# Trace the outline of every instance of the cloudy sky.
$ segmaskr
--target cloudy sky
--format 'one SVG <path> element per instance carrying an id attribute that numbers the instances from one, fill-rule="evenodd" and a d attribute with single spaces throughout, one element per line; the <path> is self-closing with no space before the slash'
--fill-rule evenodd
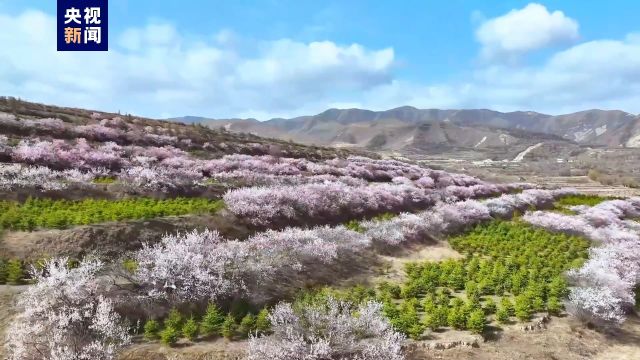
<path id="1" fill-rule="evenodd" d="M 255 117 L 259 119 L 314 114 L 331 107 L 381 110 L 406 105 L 424 108 L 488 108 L 502 111 L 531 110 L 555 114 L 594 108 L 619 109 L 640 114 L 640 2 L 635 0 L 601 1 L 490 1 L 459 0 L 437 1 L 312 0 L 204 1 L 109 0 L 109 51 L 104 53 L 56 52 L 55 0 L 0 0 L 0 94 L 52 104 L 134 113 L 155 118 L 191 115 L 211 117 Z"/>

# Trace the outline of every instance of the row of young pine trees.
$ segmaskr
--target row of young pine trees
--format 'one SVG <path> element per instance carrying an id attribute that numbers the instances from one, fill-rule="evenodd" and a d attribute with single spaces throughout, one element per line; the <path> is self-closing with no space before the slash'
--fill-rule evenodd
<path id="1" fill-rule="evenodd" d="M 176 308 L 172 309 L 162 323 L 156 320 L 148 320 L 144 326 L 144 338 L 151 341 L 160 340 L 164 345 L 173 346 L 181 337 L 193 342 L 202 337 L 214 337 L 219 336 L 228 340 L 245 339 L 252 335 L 259 335 L 268 333 L 270 329 L 269 313 L 267 309 L 263 309 L 256 314 L 247 313 L 243 316 L 230 312 L 225 315 L 216 304 L 209 304 L 205 313 L 199 321 L 193 315 L 186 319 Z"/>

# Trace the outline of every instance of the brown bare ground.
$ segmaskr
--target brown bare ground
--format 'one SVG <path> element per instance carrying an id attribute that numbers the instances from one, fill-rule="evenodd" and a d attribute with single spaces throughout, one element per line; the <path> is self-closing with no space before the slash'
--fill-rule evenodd
<path id="1" fill-rule="evenodd" d="M 374 282 L 383 280 L 392 281 L 402 281 L 405 277 L 404 268 L 406 263 L 424 261 L 432 261 L 436 262 L 445 260 L 450 258 L 457 259 L 464 257 L 451 247 L 449 243 L 445 241 L 438 241 L 434 243 L 424 244 L 418 244 L 397 254 L 385 256 L 380 256 L 385 262 L 384 274 L 376 279 Z"/>
<path id="2" fill-rule="evenodd" d="M 610 360 L 640 359 L 640 320 L 634 315 L 619 329 L 608 333 L 587 328 L 571 318 L 552 318 L 544 330 L 526 332 L 521 329 L 521 325 L 517 324 L 505 326 L 503 330 L 495 331 L 495 339 L 482 343 L 477 347 L 460 347 L 447 350 L 434 350 L 420 349 L 411 354 L 411 359 L 450 359 L 473 360 L 528 360 L 565 359 L 570 360 L 587 359 Z M 451 341 L 455 339 L 449 338 L 442 341 Z"/>

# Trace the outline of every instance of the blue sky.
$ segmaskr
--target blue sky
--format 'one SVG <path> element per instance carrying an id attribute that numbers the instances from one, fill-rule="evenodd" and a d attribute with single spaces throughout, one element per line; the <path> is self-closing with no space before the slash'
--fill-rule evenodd
<path id="1" fill-rule="evenodd" d="M 640 113 L 640 27 L 637 20 L 640 2 L 622 0 L 607 4 L 593 1 L 427 1 L 184 1 L 110 0 L 110 51 L 106 53 L 59 53 L 55 51 L 55 1 L 29 0 L 0 0 L 0 44 L 0 93 L 48 103 L 134 113 L 154 117 L 193 115 L 216 117 L 256 117 L 261 119 L 317 113 L 329 107 L 361 107 L 379 110 L 405 105 L 444 108 L 489 108 L 503 111 L 530 110 L 551 113 L 563 113 L 593 108 L 617 109 Z"/>

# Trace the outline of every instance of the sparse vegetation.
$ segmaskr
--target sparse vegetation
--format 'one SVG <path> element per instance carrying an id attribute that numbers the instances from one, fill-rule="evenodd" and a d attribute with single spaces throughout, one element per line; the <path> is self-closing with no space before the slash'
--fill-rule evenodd
<path id="1" fill-rule="evenodd" d="M 594 169 L 590 169 L 588 172 L 588 177 L 592 180 L 600 183 L 603 185 L 621 185 L 626 187 L 635 188 L 640 188 L 640 183 L 636 179 L 630 176 L 618 175 L 613 174 L 609 174 L 600 170 Z"/>

